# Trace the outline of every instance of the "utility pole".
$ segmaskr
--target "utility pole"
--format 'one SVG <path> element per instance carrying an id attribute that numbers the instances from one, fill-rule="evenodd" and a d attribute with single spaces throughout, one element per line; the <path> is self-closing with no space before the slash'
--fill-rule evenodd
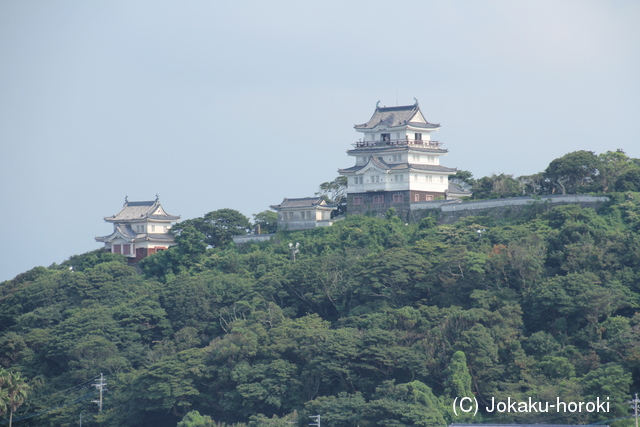
<path id="1" fill-rule="evenodd" d="M 640 401 L 638 398 L 638 393 L 635 393 L 635 398 L 632 400 L 628 401 L 629 404 L 631 404 L 631 408 L 634 409 L 635 425 L 637 427 L 638 427 L 638 403 L 640 403 Z"/>
<path id="2" fill-rule="evenodd" d="M 99 391 L 99 400 L 95 401 L 92 402 L 97 403 L 98 403 L 99 408 L 99 412 L 101 412 L 102 408 L 103 400 L 103 393 L 106 389 L 106 382 L 104 378 L 103 373 L 101 373 L 99 382 L 95 384 L 93 384 Z"/>
<path id="3" fill-rule="evenodd" d="M 312 426 L 315 426 L 320 427 L 321 422 L 320 419 L 321 418 L 320 415 L 316 415 L 312 416 L 309 416 L 309 418 L 312 418 L 315 423 L 311 423 L 308 425 Z"/>

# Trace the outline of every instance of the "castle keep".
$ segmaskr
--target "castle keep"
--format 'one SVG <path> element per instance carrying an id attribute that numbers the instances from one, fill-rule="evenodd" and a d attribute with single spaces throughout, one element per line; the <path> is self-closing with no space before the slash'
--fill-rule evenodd
<path id="1" fill-rule="evenodd" d="M 399 211 L 409 211 L 412 203 L 455 198 L 461 196 L 463 192 L 454 186 L 450 188 L 448 176 L 456 173 L 456 169 L 440 165 L 440 158 L 449 151 L 440 147 L 441 143 L 431 139 L 431 133 L 439 129 L 441 125 L 428 122 L 422 113 L 416 100 L 414 105 L 390 107 L 376 107 L 373 116 L 365 123 L 353 127 L 364 135 L 360 140 L 353 144 L 354 148 L 347 151 L 348 155 L 355 157 L 355 165 L 349 168 L 339 169 L 339 173 L 348 178 L 347 205 L 347 214 L 360 214 L 370 211 L 386 211 L 392 207 Z"/>

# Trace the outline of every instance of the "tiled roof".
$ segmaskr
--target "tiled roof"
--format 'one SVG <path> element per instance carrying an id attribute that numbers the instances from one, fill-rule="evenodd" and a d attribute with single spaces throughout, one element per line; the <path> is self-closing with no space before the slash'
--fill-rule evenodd
<path id="1" fill-rule="evenodd" d="M 123 236 L 128 238 L 135 239 L 139 234 L 133 231 L 133 229 L 128 225 L 123 226 L 119 225 L 115 229 L 120 232 Z"/>
<path id="2" fill-rule="evenodd" d="M 416 127 L 435 129 L 441 127 L 437 124 L 417 122 L 409 121 L 420 111 L 419 107 L 416 103 L 415 105 L 390 107 L 377 107 L 373 115 L 367 123 L 353 126 L 357 129 L 371 129 L 381 124 L 388 127 L 395 127 L 409 125 Z"/>
<path id="3" fill-rule="evenodd" d="M 128 202 L 125 198 L 125 203 L 121 211 L 115 215 L 108 217 L 104 217 L 105 221 L 112 222 L 126 221 L 147 219 L 166 220 L 174 221 L 180 219 L 180 216 L 171 215 L 167 214 L 161 206 L 159 200 L 151 201 Z"/>
<path id="4" fill-rule="evenodd" d="M 438 172 L 456 172 L 458 168 L 452 168 L 439 165 L 425 165 L 413 164 L 409 164 L 410 168 L 410 169 L 419 170 Z"/>
<path id="5" fill-rule="evenodd" d="M 134 242 L 145 241 L 151 240 L 156 241 L 173 242 L 174 238 L 173 235 L 166 233 L 138 233 L 133 230 L 130 225 L 117 225 L 113 233 L 106 236 L 96 237 L 95 240 L 104 242 L 105 241 L 111 240 L 114 235 L 119 234 L 127 240 Z"/>
<path id="6" fill-rule="evenodd" d="M 351 173 L 356 172 L 364 168 L 370 163 L 372 163 L 381 169 L 386 170 L 398 171 L 417 170 L 437 172 L 456 172 L 457 168 L 451 168 L 439 165 L 427 165 L 408 163 L 389 164 L 380 157 L 374 157 L 372 156 L 367 164 L 363 165 L 357 165 L 349 168 L 337 170 L 340 173 Z"/>
<path id="7" fill-rule="evenodd" d="M 329 207 L 324 200 L 320 197 L 309 197 L 307 198 L 285 198 L 281 204 L 277 205 L 271 205 L 271 208 L 278 210 L 278 209 L 295 208 L 309 208 L 321 206 L 324 207 Z"/>
<path id="8" fill-rule="evenodd" d="M 466 195 L 467 194 L 471 196 L 472 192 L 461 189 L 461 188 L 453 183 L 454 182 L 449 181 L 448 190 L 449 193 Z"/>

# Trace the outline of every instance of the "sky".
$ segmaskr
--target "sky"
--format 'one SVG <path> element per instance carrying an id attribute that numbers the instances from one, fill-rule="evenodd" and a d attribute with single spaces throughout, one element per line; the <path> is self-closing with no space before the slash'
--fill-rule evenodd
<path id="1" fill-rule="evenodd" d="M 117 1 L 5 0 L 0 3 L 0 218 L 4 226 L 0 239 L 0 282 L 39 265 L 47 266 L 102 246 L 93 237 L 110 234 L 113 227 L 102 219 L 120 211 L 123 201 L 152 200 L 158 195 L 166 211 L 187 220 L 221 208 L 234 208 L 251 217 L 288 197 L 314 196 L 319 184 L 336 178 L 338 169 L 355 164 L 345 153 L 360 136 L 352 127 L 370 119 L 378 100 L 381 106 L 409 105 L 417 98 L 426 119 L 443 127 L 432 137 L 450 151 L 441 164 L 471 171 L 476 178 L 495 173 L 526 175 L 543 171 L 552 160 L 576 149 L 600 153 L 621 148 L 631 157 L 640 158 L 640 1 L 524 0 L 308 1 L 304 0 L 240 1 Z"/>

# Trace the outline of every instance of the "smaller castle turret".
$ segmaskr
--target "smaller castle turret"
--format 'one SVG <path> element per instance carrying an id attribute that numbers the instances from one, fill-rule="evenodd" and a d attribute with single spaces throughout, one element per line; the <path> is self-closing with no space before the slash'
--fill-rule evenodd
<path id="1" fill-rule="evenodd" d="M 158 197 L 153 201 L 146 201 L 130 202 L 125 196 L 125 202 L 121 211 L 115 215 L 103 218 L 107 222 L 113 223 L 114 230 L 112 234 L 100 237 L 95 237 L 96 241 L 105 243 L 105 249 L 111 252 L 124 254 L 131 263 L 137 262 L 149 255 L 165 249 L 175 244 L 174 236 L 168 232 L 174 222 L 180 219 L 180 216 L 171 215 L 165 212 L 161 205 Z"/>

